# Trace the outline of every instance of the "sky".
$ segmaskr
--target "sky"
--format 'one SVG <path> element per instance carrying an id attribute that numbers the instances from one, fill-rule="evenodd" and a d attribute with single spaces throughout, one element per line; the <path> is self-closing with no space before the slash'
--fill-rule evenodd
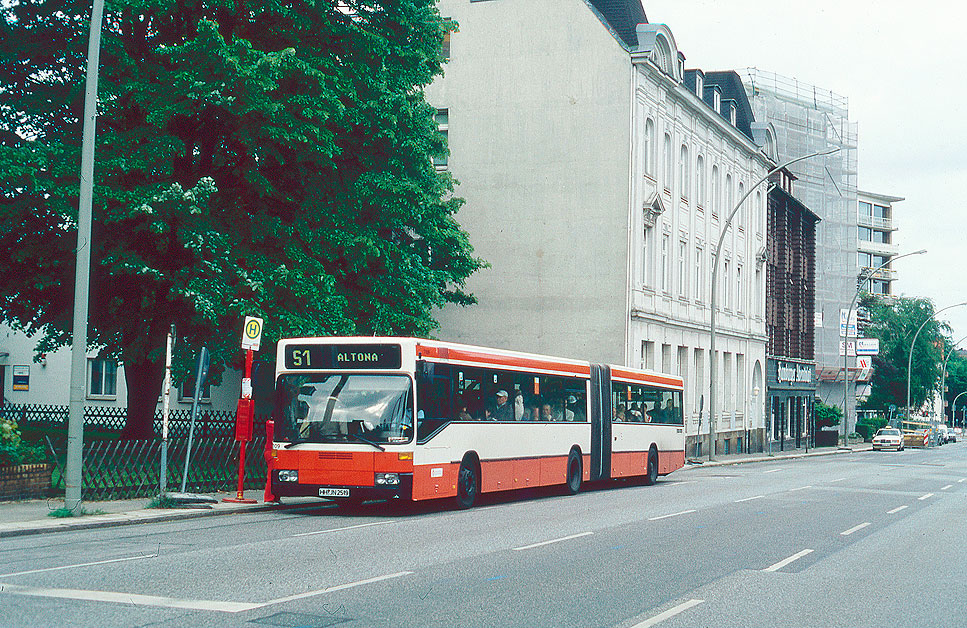
<path id="1" fill-rule="evenodd" d="M 967 190 L 967 82 L 959 75 L 967 65 L 967 48 L 962 39 L 967 6 L 947 0 L 928 0 L 914 4 L 893 1 L 817 0 L 795 4 L 770 0 L 642 0 L 649 22 L 667 24 L 685 58 L 685 67 L 711 71 L 753 67 L 808 83 L 848 98 L 850 120 L 858 123 L 858 189 L 906 199 L 894 205 L 895 241 L 901 254 L 925 248 L 929 252 L 896 261 L 895 294 L 930 298 L 938 309 L 967 301 L 967 212 L 958 199 L 958 190 Z M 939 318 L 951 323 L 954 342 L 967 336 L 967 304 L 940 313 Z"/>

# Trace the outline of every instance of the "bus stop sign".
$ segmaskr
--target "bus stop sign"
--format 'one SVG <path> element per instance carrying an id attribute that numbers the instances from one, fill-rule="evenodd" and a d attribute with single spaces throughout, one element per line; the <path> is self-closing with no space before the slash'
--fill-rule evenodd
<path id="1" fill-rule="evenodd" d="M 260 346 L 263 324 L 263 319 L 246 315 L 243 327 L 243 332 L 241 346 L 242 350 L 249 350 L 258 351 Z"/>

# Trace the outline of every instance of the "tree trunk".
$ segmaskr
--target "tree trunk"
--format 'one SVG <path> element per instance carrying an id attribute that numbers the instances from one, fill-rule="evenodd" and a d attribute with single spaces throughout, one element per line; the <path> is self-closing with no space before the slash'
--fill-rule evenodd
<path id="1" fill-rule="evenodd" d="M 121 435 L 121 439 L 149 439 L 154 437 L 153 424 L 164 376 L 164 364 L 160 362 L 143 361 L 138 363 L 124 363 L 125 380 L 127 387 L 127 419 Z"/>

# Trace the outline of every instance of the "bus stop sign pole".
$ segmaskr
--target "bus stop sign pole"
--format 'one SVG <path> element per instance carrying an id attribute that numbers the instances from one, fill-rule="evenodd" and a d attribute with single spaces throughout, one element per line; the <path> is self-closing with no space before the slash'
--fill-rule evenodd
<path id="1" fill-rule="evenodd" d="M 262 319 L 253 317 L 246 317 L 243 327 L 242 348 L 246 351 L 244 375 L 241 386 L 241 395 L 237 406 L 236 429 L 235 437 L 239 444 L 239 462 L 237 492 L 236 497 L 223 498 L 223 502 L 238 503 L 257 503 L 257 500 L 245 498 L 243 493 L 244 479 L 244 470 L 247 444 L 252 438 L 254 414 L 254 403 L 252 397 L 252 372 L 253 352 L 259 349 L 262 331 Z"/>

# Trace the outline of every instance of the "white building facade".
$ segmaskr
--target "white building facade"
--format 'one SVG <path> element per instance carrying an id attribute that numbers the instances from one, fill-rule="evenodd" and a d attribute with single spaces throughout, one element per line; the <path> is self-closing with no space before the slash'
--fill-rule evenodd
<path id="1" fill-rule="evenodd" d="M 456 194 L 467 201 L 457 218 L 469 233 L 477 254 L 492 264 L 468 282 L 480 304 L 470 308 L 447 307 L 440 314 L 440 338 L 666 371 L 685 377 L 688 455 L 707 454 L 708 411 L 711 262 L 725 221 L 735 204 L 773 166 L 736 115 L 751 108 L 722 98 L 720 88 L 704 86 L 701 72 L 690 72 L 686 83 L 682 56 L 668 26 L 648 24 L 637 0 L 615 12 L 614 4 L 587 0 L 440 0 L 440 13 L 459 22 L 445 76 L 428 88 L 426 97 L 443 113 L 451 152 L 446 166 L 459 182 Z M 719 452 L 746 451 L 750 438 L 762 443 L 765 352 L 764 295 L 765 189 L 760 187 L 742 204 L 724 240 L 718 280 L 716 432 Z"/>

